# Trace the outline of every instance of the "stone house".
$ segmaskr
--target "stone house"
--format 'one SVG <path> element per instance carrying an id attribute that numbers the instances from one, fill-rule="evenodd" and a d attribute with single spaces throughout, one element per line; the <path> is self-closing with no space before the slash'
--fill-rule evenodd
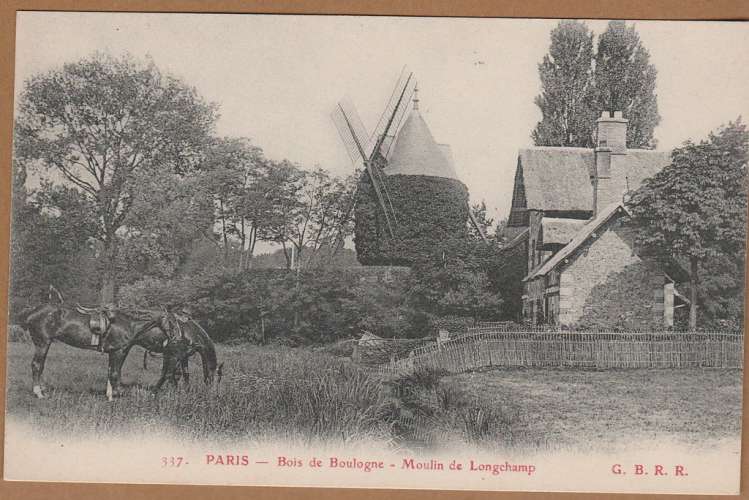
<path id="1" fill-rule="evenodd" d="M 522 319 L 533 324 L 544 323 L 570 327 L 582 325 L 600 328 L 647 328 L 673 326 L 675 309 L 683 305 L 685 300 L 676 289 L 676 283 L 684 279 L 684 273 L 677 264 L 660 262 L 636 248 L 635 230 L 629 223 L 630 215 L 626 208 L 627 193 L 638 188 L 642 182 L 670 163 L 670 152 L 626 149 L 627 120 L 617 111 L 612 117 L 605 111 L 597 122 L 597 147 L 593 149 L 561 147 L 535 147 L 519 150 L 508 230 L 512 237 L 502 250 L 509 264 L 522 267 Z"/>

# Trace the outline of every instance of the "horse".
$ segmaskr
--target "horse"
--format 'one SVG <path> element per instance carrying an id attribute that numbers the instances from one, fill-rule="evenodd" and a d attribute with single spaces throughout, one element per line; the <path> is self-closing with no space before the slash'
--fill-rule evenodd
<path id="1" fill-rule="evenodd" d="M 164 316 L 149 320 L 142 320 L 120 311 L 106 315 L 105 335 L 100 337 L 101 345 L 92 345 L 91 317 L 84 308 L 79 309 L 66 305 L 59 291 L 50 285 L 48 301 L 25 314 L 20 325 L 29 331 L 35 350 L 31 365 L 33 384 L 33 393 L 40 399 L 45 397 L 42 382 L 42 376 L 49 347 L 53 341 L 59 341 L 76 348 L 101 351 L 108 354 L 108 372 L 106 394 L 109 401 L 121 394 L 120 380 L 121 368 L 131 349 L 137 345 L 150 351 L 164 354 L 161 378 L 154 388 L 155 394 L 169 377 L 175 385 L 177 365 L 186 370 L 188 356 L 196 352 L 201 356 L 205 383 L 210 386 L 217 375 L 220 381 L 223 364 L 218 364 L 214 345 L 207 333 L 194 322 L 184 329 L 184 334 L 178 343 L 171 342 L 165 330 Z"/>

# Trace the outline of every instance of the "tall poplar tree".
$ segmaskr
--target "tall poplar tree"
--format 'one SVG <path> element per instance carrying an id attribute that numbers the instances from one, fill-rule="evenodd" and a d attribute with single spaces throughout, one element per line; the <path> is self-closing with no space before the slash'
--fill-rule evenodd
<path id="1" fill-rule="evenodd" d="M 606 31 L 599 37 L 594 76 L 595 84 L 596 106 L 599 111 L 622 111 L 625 118 L 629 120 L 627 131 L 627 147 L 632 148 L 654 148 L 656 144 L 653 135 L 654 130 L 660 121 L 657 102 L 656 87 L 657 69 L 649 62 L 650 58 L 649 52 L 642 44 L 638 34 L 633 26 L 627 26 L 624 21 L 610 21 Z"/>
<path id="2" fill-rule="evenodd" d="M 593 34 L 584 22 L 564 20 L 552 31 L 549 52 L 539 65 L 539 74 L 542 86 L 541 94 L 534 101 L 541 111 L 542 117 L 531 134 L 536 146 L 558 146 L 591 147 L 595 144 L 596 120 L 602 111 L 621 111 L 628 120 L 627 143 L 628 148 L 655 148 L 653 133 L 660 120 L 655 92 L 657 71 L 650 61 L 649 53 L 642 44 L 634 26 L 627 26 L 624 21 L 611 21 L 606 30 L 598 37 L 597 52 L 593 52 Z"/>
<path id="3" fill-rule="evenodd" d="M 596 110 L 591 106 L 594 101 L 592 76 L 593 72 L 593 34 L 583 22 L 572 20 L 562 20 L 551 33 L 551 45 L 548 53 L 539 65 L 539 73 L 542 85 L 542 93 L 536 97 L 535 102 L 542 112 L 542 119 L 536 126 L 532 133 L 534 144 L 542 146 L 570 146 L 591 147 L 593 143 L 592 125 L 597 114 Z"/>

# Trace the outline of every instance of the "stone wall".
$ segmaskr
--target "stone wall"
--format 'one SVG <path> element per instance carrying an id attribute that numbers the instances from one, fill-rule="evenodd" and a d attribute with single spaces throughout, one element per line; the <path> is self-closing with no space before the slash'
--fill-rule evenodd
<path id="1" fill-rule="evenodd" d="M 613 222 L 596 235 L 595 242 L 585 244 L 562 273 L 560 280 L 560 325 L 594 328 L 616 328 L 631 329 L 662 328 L 664 324 L 664 294 L 665 276 L 656 263 L 642 260 L 633 251 L 634 233 L 621 219 Z"/>

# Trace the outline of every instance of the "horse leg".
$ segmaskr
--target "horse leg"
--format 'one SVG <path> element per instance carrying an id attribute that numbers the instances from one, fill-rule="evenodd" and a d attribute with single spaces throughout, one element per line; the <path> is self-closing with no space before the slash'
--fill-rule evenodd
<path id="1" fill-rule="evenodd" d="M 185 356 L 180 362 L 180 366 L 182 375 L 184 380 L 184 384 L 189 387 L 189 356 Z"/>
<path id="2" fill-rule="evenodd" d="M 153 387 L 152 392 L 155 393 L 159 391 L 168 378 L 172 379 L 172 380 L 176 386 L 175 376 L 175 372 L 177 367 L 177 363 L 176 358 L 172 355 L 164 352 L 161 375 L 155 386 Z"/>
<path id="3" fill-rule="evenodd" d="M 34 353 L 31 365 L 32 369 L 33 389 L 33 393 L 40 399 L 45 397 L 42 386 L 42 379 L 45 363 L 49 348 L 51 344 L 51 340 L 47 338 L 41 338 L 34 337 L 35 352 Z"/>
<path id="4" fill-rule="evenodd" d="M 119 396 L 121 392 L 120 387 L 121 368 L 127 356 L 127 351 L 119 350 L 109 352 L 109 366 L 106 393 L 108 401 L 112 401 L 115 396 Z"/>

